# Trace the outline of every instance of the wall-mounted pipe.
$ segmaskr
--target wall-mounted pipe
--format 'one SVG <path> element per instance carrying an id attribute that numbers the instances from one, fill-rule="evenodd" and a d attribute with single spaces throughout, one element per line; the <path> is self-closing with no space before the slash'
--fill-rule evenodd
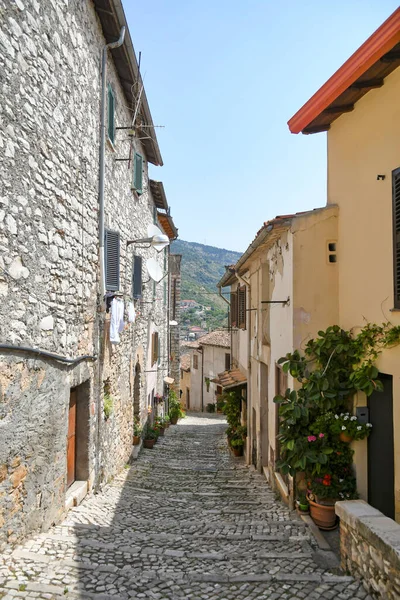
<path id="1" fill-rule="evenodd" d="M 102 52 L 101 92 L 100 130 L 99 174 L 99 250 L 100 272 L 100 290 L 101 298 L 103 298 L 106 292 L 105 279 L 104 233 L 104 193 L 105 171 L 105 156 L 106 134 L 106 94 L 107 72 L 107 53 L 108 49 L 116 48 L 122 45 L 125 37 L 125 25 L 121 29 L 118 41 L 110 43 L 104 46 Z"/>
<path id="2" fill-rule="evenodd" d="M 47 358 L 66 364 L 73 366 L 81 362 L 86 360 L 90 360 L 94 361 L 98 359 L 96 355 L 85 355 L 75 358 L 75 359 L 64 357 L 60 355 L 36 348 L 31 347 L 21 346 L 10 344 L 0 344 L 0 350 L 7 350 L 17 352 L 22 352 L 36 355 L 39 357 Z"/>

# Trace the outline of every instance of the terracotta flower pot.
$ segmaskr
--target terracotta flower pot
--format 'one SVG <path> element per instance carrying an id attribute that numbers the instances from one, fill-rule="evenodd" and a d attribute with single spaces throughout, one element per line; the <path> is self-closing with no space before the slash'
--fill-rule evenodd
<path id="1" fill-rule="evenodd" d="M 341 432 L 339 436 L 339 439 L 343 442 L 350 443 L 353 439 L 352 437 L 343 432 Z"/>
<path id="2" fill-rule="evenodd" d="M 334 528 L 336 523 L 335 505 L 324 505 L 313 501 L 308 498 L 310 509 L 311 516 L 314 522 L 320 529 L 325 530 L 329 530 Z"/>
<path id="3" fill-rule="evenodd" d="M 160 429 L 159 427 L 158 432 L 160 436 L 164 436 L 165 428 L 163 427 L 161 428 Z"/>
<path id="4" fill-rule="evenodd" d="M 140 441 L 141 437 L 139 436 L 135 436 L 134 434 L 133 439 L 133 445 L 139 445 L 140 443 Z"/>
<path id="5" fill-rule="evenodd" d="M 156 441 L 155 439 L 144 439 L 143 444 L 144 447 L 148 449 L 152 449 Z"/>
<path id="6" fill-rule="evenodd" d="M 170 420 L 170 424 L 175 425 L 176 425 L 178 421 L 178 417 L 171 417 Z"/>
<path id="7" fill-rule="evenodd" d="M 239 457 L 243 455 L 243 446 L 238 446 L 240 447 L 232 447 L 232 450 L 235 457 Z"/>

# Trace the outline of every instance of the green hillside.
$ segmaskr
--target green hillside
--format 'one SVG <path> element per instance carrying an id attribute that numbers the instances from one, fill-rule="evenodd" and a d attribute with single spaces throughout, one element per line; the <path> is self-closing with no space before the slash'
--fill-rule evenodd
<path id="1" fill-rule="evenodd" d="M 216 285 L 225 271 L 225 265 L 235 264 L 241 255 L 241 253 L 218 248 L 193 242 L 189 242 L 178 239 L 172 243 L 171 253 L 182 254 L 181 270 L 182 274 L 182 288 L 181 299 L 192 299 L 204 306 L 211 307 L 211 311 L 206 311 L 203 316 L 196 316 L 193 310 L 186 311 L 182 316 L 186 318 L 186 325 L 202 325 L 205 320 L 206 328 L 214 328 L 227 325 L 227 305 L 218 295 Z"/>

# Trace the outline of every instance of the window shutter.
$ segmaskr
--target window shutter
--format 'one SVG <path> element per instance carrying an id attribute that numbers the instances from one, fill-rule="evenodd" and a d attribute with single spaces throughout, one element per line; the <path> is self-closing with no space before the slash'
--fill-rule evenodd
<path id="1" fill-rule="evenodd" d="M 392 172 L 392 184 L 393 206 L 393 252 L 394 274 L 394 308 L 400 308 L 400 168 L 399 168 Z"/>
<path id="2" fill-rule="evenodd" d="M 133 174 L 133 189 L 140 195 L 143 191 L 143 157 L 139 153 L 135 153 L 134 157 Z"/>
<path id="3" fill-rule="evenodd" d="M 110 84 L 108 87 L 108 137 L 110 141 L 114 144 L 115 140 L 115 98 L 113 90 Z"/>
<path id="4" fill-rule="evenodd" d="M 109 230 L 105 230 L 105 264 L 106 290 L 115 291 L 119 290 L 120 276 L 120 236 L 119 232 Z"/>
<path id="5" fill-rule="evenodd" d="M 152 365 L 154 365 L 158 360 L 159 339 L 158 333 L 159 332 L 154 332 L 152 335 Z"/>
<path id="6" fill-rule="evenodd" d="M 132 289 L 132 295 L 134 299 L 142 299 L 142 257 L 134 256 L 133 266 Z"/>
<path id="7" fill-rule="evenodd" d="M 194 369 L 198 369 L 198 356 L 199 355 L 195 354 L 193 356 L 193 367 Z"/>
<path id="8" fill-rule="evenodd" d="M 241 329 L 246 329 L 246 286 L 240 286 L 238 294 L 238 327 Z"/>
<path id="9" fill-rule="evenodd" d="M 230 355 L 231 354 L 227 353 L 225 355 L 225 370 L 230 370 Z"/>
<path id="10" fill-rule="evenodd" d="M 230 297 L 230 319 L 231 327 L 237 327 L 237 292 L 231 292 Z"/>

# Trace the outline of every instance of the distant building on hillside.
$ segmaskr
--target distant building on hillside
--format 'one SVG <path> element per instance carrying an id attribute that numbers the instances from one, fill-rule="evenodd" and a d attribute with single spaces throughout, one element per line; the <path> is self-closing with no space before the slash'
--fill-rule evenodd
<path id="1" fill-rule="evenodd" d="M 196 301 L 191 299 L 186 299 L 188 300 L 182 300 L 181 303 L 181 310 L 184 311 L 185 311 L 191 308 L 197 308 L 200 306 Z"/>

